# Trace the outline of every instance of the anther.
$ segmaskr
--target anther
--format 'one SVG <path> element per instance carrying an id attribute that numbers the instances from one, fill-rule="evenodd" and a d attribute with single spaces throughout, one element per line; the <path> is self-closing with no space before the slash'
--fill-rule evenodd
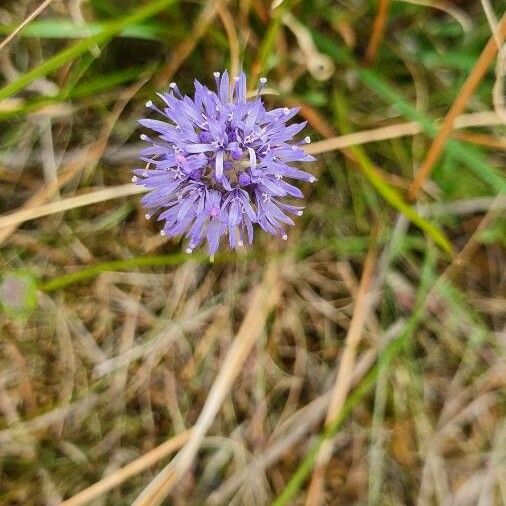
<path id="1" fill-rule="evenodd" d="M 162 229 L 160 232 L 160 236 L 164 237 L 166 234 L 164 230 Z"/>
<path id="2" fill-rule="evenodd" d="M 285 233 L 282 237 L 282 238 L 285 242 L 288 238 L 288 237 Z"/>
<path id="3" fill-rule="evenodd" d="M 303 211 L 301 210 L 300 210 L 296 212 L 297 216 L 301 216 L 303 215 Z"/>
<path id="4" fill-rule="evenodd" d="M 144 141 L 149 141 L 149 137 L 145 134 L 141 134 L 140 137 L 141 140 Z"/>
<path id="5" fill-rule="evenodd" d="M 138 181 L 138 180 L 137 176 L 133 176 L 131 179 L 132 182 L 134 183 Z"/>
<path id="6" fill-rule="evenodd" d="M 145 106 L 148 108 L 152 107 L 153 106 L 153 102 L 150 100 L 146 102 Z"/>
<path id="7" fill-rule="evenodd" d="M 309 144 L 311 141 L 311 140 L 310 136 L 306 136 L 304 140 L 305 142 L 305 143 Z"/>
<path id="8" fill-rule="evenodd" d="M 188 249 L 187 247 L 185 251 L 187 254 L 191 254 L 193 251 L 193 249 L 188 247 Z"/>
<path id="9" fill-rule="evenodd" d="M 145 217 L 148 221 L 151 217 L 151 215 L 147 213 L 146 212 Z"/>

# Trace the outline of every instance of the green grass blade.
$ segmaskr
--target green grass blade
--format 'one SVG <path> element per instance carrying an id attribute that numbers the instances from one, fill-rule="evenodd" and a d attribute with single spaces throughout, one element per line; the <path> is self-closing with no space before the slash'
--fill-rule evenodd
<path id="1" fill-rule="evenodd" d="M 408 204 L 403 198 L 400 193 L 387 182 L 374 166 L 362 149 L 354 147 L 351 150 L 359 163 L 362 171 L 368 180 L 383 198 L 393 207 L 402 213 L 406 218 L 432 238 L 438 246 L 448 253 L 452 254 L 452 245 L 442 231 L 433 223 L 419 215 L 413 207 Z"/>
<path id="2" fill-rule="evenodd" d="M 359 69 L 358 73 L 362 81 L 377 94 L 390 103 L 407 119 L 418 122 L 426 134 L 433 137 L 437 134 L 438 130 L 433 120 L 420 112 L 407 101 L 403 96 L 381 77 L 376 73 L 369 69 Z M 487 162 L 478 149 L 466 145 L 458 141 L 451 139 L 447 141 L 445 149 L 451 154 L 461 163 L 467 166 L 474 174 L 485 182 L 497 192 L 501 193 L 506 191 L 506 180 L 492 167 Z"/>
<path id="3" fill-rule="evenodd" d="M 26 37 L 60 39 L 82 39 L 102 33 L 107 26 L 107 23 L 93 22 L 89 22 L 84 25 L 77 24 L 71 20 L 63 18 L 61 19 L 45 19 L 33 22 L 28 26 L 19 32 L 19 36 Z M 126 26 L 116 35 L 127 38 L 133 38 L 149 40 L 167 40 L 167 38 L 174 35 L 174 30 L 168 30 L 166 26 L 158 23 L 139 23 Z M 0 34 L 7 35 L 16 27 L 9 25 L 0 25 Z"/>
<path id="4" fill-rule="evenodd" d="M 418 122 L 427 136 L 433 137 L 437 134 L 438 129 L 434 120 L 419 111 L 408 101 L 396 89 L 374 70 L 360 67 L 354 60 L 351 55 L 335 44 L 333 40 L 317 32 L 312 32 L 315 42 L 319 48 L 340 64 L 345 63 L 351 66 L 356 70 L 361 81 L 375 93 L 394 106 L 402 116 L 409 120 Z M 506 181 L 496 169 L 491 167 L 479 150 L 450 138 L 445 145 L 445 150 L 457 160 L 498 193 L 506 192 Z"/>
<path id="5" fill-rule="evenodd" d="M 392 186 L 388 183 L 369 158 L 364 149 L 360 146 L 352 146 L 348 149 L 353 155 L 358 163 L 359 167 L 366 178 L 379 194 L 394 208 L 401 212 L 406 218 L 432 238 L 438 246 L 448 253 L 452 254 L 452 248 L 451 244 L 442 231 L 433 223 L 419 215 L 414 208 L 407 203 L 399 192 Z M 345 99 L 336 91 L 334 95 L 338 118 L 340 127 L 343 133 L 350 133 L 347 117 L 348 113 Z"/>
<path id="6" fill-rule="evenodd" d="M 73 284 L 87 281 L 96 277 L 102 273 L 110 271 L 125 271 L 141 267 L 151 267 L 172 266 L 179 265 L 188 261 L 188 255 L 184 253 L 175 253 L 177 254 L 150 256 L 136 257 L 128 259 L 122 259 L 103 262 L 96 265 L 84 268 L 71 273 L 56 277 L 38 285 L 40 290 L 46 292 L 52 292 L 66 287 Z M 192 257 L 192 260 L 202 262 L 209 261 L 207 256 L 199 253 Z"/>
<path id="7" fill-rule="evenodd" d="M 119 20 L 107 23 L 101 32 L 76 43 L 68 48 L 58 53 L 45 61 L 37 67 L 21 75 L 19 78 L 0 89 L 0 100 L 7 98 L 19 92 L 34 81 L 51 73 L 80 56 L 93 46 L 104 42 L 121 32 L 128 26 L 135 24 L 160 12 L 176 0 L 157 0 L 145 6 L 143 6 Z"/>
<path id="8" fill-rule="evenodd" d="M 62 102 L 73 99 L 81 99 L 92 96 L 95 96 L 112 88 L 139 78 L 144 75 L 149 75 L 155 66 L 142 67 L 136 66 L 108 74 L 104 74 L 99 77 L 91 79 L 74 87 L 70 87 L 68 92 L 64 88 L 59 95 L 51 97 L 43 97 L 24 102 L 17 107 L 4 112 L 0 112 L 0 121 L 25 114 L 29 114 L 35 112 L 48 105 Z"/>

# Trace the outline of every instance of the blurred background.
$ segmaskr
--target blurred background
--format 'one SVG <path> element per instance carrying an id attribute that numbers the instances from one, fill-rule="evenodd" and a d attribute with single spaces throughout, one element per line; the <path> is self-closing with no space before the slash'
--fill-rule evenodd
<path id="1" fill-rule="evenodd" d="M 506 70 L 504 0 L 275 0 L 141 0 L 2 0 L 0 10 L 0 505 L 282 505 L 506 505 L 505 342 L 506 145 L 504 77 Z M 145 103 L 175 80 L 182 92 L 193 93 L 193 78 L 213 87 L 212 72 L 245 70 L 253 91 L 261 75 L 268 78 L 264 101 L 270 107 L 298 106 L 317 161 L 311 168 L 319 182 L 303 187 L 306 209 L 284 243 L 259 231 L 254 246 L 237 253 L 221 252 L 211 264 L 204 253 L 183 254 L 180 241 L 161 237 L 156 223 L 146 221 L 136 188 L 130 182 L 139 147 L 139 118 L 146 115 Z"/>

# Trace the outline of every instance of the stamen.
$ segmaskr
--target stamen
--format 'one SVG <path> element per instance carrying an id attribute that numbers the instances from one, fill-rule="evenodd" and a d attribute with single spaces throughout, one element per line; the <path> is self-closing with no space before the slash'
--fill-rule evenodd
<path id="1" fill-rule="evenodd" d="M 288 238 L 287 234 L 284 234 L 282 237 L 282 238 L 285 242 Z"/>
<path id="2" fill-rule="evenodd" d="M 131 179 L 132 182 L 134 183 L 138 181 L 138 180 L 137 176 L 133 176 Z"/>
<path id="3" fill-rule="evenodd" d="M 298 216 L 302 216 L 303 215 L 303 211 L 302 210 L 298 210 L 300 211 L 297 211 L 296 215 Z"/>
<path id="4" fill-rule="evenodd" d="M 312 183 L 314 183 L 316 180 L 316 178 L 312 176 L 309 178 L 309 182 Z"/>
<path id="5" fill-rule="evenodd" d="M 148 108 L 152 107 L 153 106 L 153 102 L 150 100 L 146 102 L 145 106 Z"/>
<path id="6" fill-rule="evenodd" d="M 164 230 L 162 229 L 160 232 L 160 236 L 164 237 L 166 234 Z"/>
<path id="7" fill-rule="evenodd" d="M 268 80 L 264 77 L 261 77 L 259 80 L 259 86 L 257 92 L 257 97 L 260 95 L 267 81 Z"/>
<path id="8" fill-rule="evenodd" d="M 188 248 L 187 247 L 185 251 L 187 254 L 191 254 L 193 251 L 193 249 L 189 247 Z"/>
<path id="9" fill-rule="evenodd" d="M 141 134 L 140 137 L 141 140 L 144 141 L 149 141 L 149 137 L 145 134 Z"/>
<path id="10" fill-rule="evenodd" d="M 310 136 L 306 136 L 304 139 L 305 143 L 309 144 L 311 141 L 311 140 Z"/>
<path id="11" fill-rule="evenodd" d="M 219 93 L 220 77 L 220 72 L 214 72 L 213 74 L 215 78 L 216 86 Z"/>
<path id="12" fill-rule="evenodd" d="M 152 216 L 148 213 L 145 214 L 145 219 L 149 220 L 151 217 Z"/>

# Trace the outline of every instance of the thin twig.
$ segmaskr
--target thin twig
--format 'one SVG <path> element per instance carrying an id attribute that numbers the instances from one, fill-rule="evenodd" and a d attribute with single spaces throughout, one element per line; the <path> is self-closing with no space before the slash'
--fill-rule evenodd
<path id="1" fill-rule="evenodd" d="M 352 375 L 355 365 L 355 359 L 358 345 L 360 341 L 368 314 L 371 308 L 369 291 L 372 283 L 377 256 L 376 250 L 373 245 L 366 258 L 363 273 L 357 293 L 354 312 L 347 335 L 344 349 L 328 409 L 326 420 L 326 426 L 330 425 L 339 415 L 350 389 L 352 381 Z M 314 468 L 306 502 L 306 506 L 318 506 L 321 502 L 325 470 L 332 453 L 333 443 L 331 439 L 322 443 Z"/>
<path id="2" fill-rule="evenodd" d="M 80 506 L 88 503 L 104 494 L 124 482 L 131 477 L 137 475 L 173 453 L 186 443 L 190 435 L 191 431 L 185 431 L 171 438 L 140 457 L 121 468 L 61 503 L 61 506 Z"/>
<path id="3" fill-rule="evenodd" d="M 14 227 L 26 221 L 84 206 L 144 192 L 145 188 L 131 184 L 109 187 L 93 192 L 64 199 L 51 203 L 32 208 L 22 209 L 13 213 L 0 217 L 0 229 Z"/>
<path id="4" fill-rule="evenodd" d="M 46 0 L 38 7 L 17 27 L 0 43 L 0 51 L 7 46 L 26 25 L 27 25 L 41 13 L 53 0 Z"/>

